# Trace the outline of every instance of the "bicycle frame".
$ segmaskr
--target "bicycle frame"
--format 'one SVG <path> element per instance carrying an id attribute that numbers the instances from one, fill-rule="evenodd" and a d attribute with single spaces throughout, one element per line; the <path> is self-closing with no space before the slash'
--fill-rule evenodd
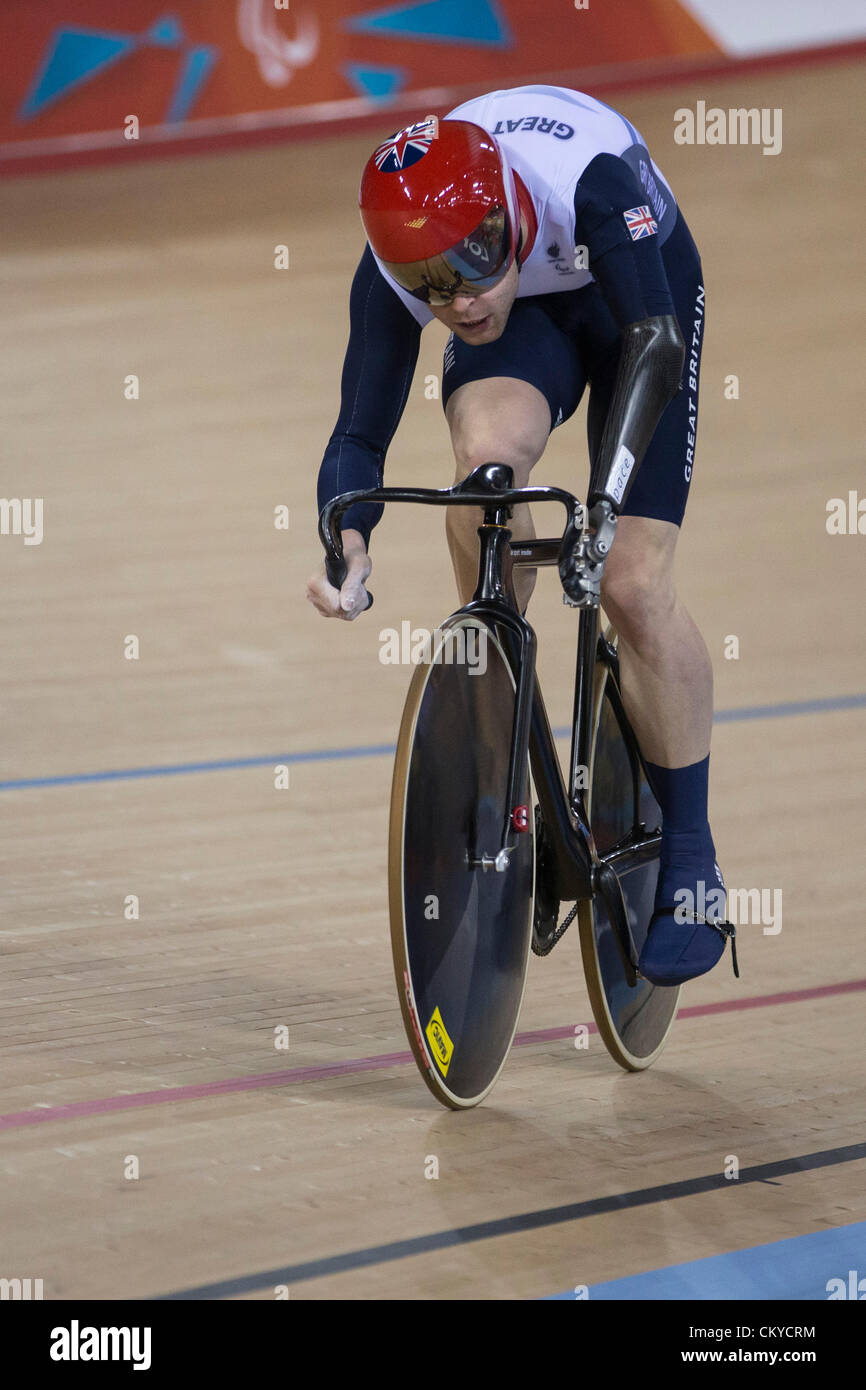
<path id="1" fill-rule="evenodd" d="M 512 579 L 513 567 L 542 567 L 561 563 L 566 546 L 573 545 L 584 516 L 583 506 L 572 494 L 553 487 L 513 488 L 513 469 L 492 463 L 475 470 L 464 482 L 449 489 L 381 488 L 346 493 L 326 504 L 318 523 L 330 582 L 338 588 L 345 576 L 340 525 L 342 514 L 355 503 L 415 502 L 432 505 L 470 505 L 483 507 L 477 587 L 472 599 L 452 616 L 475 616 L 510 636 L 515 646 L 509 654 L 516 687 L 506 796 L 500 845 L 471 864 L 474 868 L 505 870 L 517 837 L 526 827 L 518 814 L 526 809 L 517 805 L 528 754 L 539 802 L 555 855 L 559 896 L 564 901 L 583 901 L 600 891 L 613 924 L 630 981 L 634 983 L 637 957 L 616 875 L 657 854 L 660 835 L 646 832 L 635 815 L 642 758 L 615 681 L 609 695 L 628 751 L 634 788 L 635 822 L 631 835 L 602 856 L 597 855 L 587 809 L 583 773 L 590 763 L 593 713 L 593 679 L 596 660 L 601 659 L 617 677 L 616 651 L 600 637 L 598 605 L 580 608 L 570 762 L 570 784 L 566 790 L 547 713 L 535 673 L 536 634 L 516 605 Z M 509 545 L 511 534 L 506 525 L 515 504 L 554 500 L 565 506 L 569 518 L 562 539 L 536 539 Z"/>
<path id="2" fill-rule="evenodd" d="M 561 897 L 572 901 L 592 897 L 592 838 L 578 768 L 588 762 L 591 731 L 591 689 L 598 621 L 598 609 L 581 610 L 578 643 L 578 665 L 572 728 L 570 795 L 565 786 L 544 701 L 535 671 L 537 641 L 534 630 L 517 608 L 512 581 L 512 568 L 557 564 L 559 541 L 538 539 L 513 548 L 509 545 L 511 533 L 499 520 L 486 514 L 478 533 L 480 544 L 479 581 L 473 598 L 459 613 L 478 616 L 497 628 L 515 633 L 520 647 L 511 658 L 516 684 L 516 696 L 508 786 L 508 807 L 515 808 L 528 748 L 539 805 L 554 846 Z M 513 809 L 509 812 L 500 853 L 513 846 L 516 830 Z"/>

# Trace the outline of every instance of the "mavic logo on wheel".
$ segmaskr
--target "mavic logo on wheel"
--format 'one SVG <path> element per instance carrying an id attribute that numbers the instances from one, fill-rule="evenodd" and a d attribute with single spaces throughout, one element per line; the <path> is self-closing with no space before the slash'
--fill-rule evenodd
<path id="1" fill-rule="evenodd" d="M 433 1055 L 442 1074 L 446 1076 L 453 1053 L 454 1047 L 445 1027 L 437 1005 L 425 1030 Z"/>

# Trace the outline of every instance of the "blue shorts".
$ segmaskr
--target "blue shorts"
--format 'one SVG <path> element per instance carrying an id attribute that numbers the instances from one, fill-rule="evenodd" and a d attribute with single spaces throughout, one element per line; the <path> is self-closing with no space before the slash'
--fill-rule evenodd
<path id="1" fill-rule="evenodd" d="M 503 335 L 493 343 L 470 347 L 452 334 L 447 347 L 443 377 L 443 408 L 455 390 L 470 381 L 500 376 L 524 380 L 537 388 L 547 399 L 553 429 L 574 414 L 589 383 L 587 426 L 590 458 L 594 458 L 600 445 L 614 387 L 620 351 L 620 330 L 596 282 L 584 289 L 515 300 Z M 678 214 L 676 227 L 660 249 L 686 350 L 681 388 L 663 413 L 630 490 L 623 513 L 682 524 L 693 470 L 697 425 L 698 391 L 705 304 L 700 257 L 684 219 Z"/>

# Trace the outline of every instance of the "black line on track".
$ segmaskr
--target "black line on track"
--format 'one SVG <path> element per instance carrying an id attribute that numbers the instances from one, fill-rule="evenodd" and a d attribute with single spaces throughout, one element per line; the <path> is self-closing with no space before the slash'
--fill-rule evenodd
<path id="1" fill-rule="evenodd" d="M 866 1141 L 742 1169 L 737 1180 L 727 1179 L 720 1172 L 666 1184 L 525 1213 L 303 1262 L 158 1296 L 154 1301 L 207 1300 L 236 1297 L 282 1284 L 299 1283 L 453 1247 L 649 1205 L 714 1191 L 735 1189 L 749 1183 L 763 1183 L 776 1178 L 866 1159 Z"/>

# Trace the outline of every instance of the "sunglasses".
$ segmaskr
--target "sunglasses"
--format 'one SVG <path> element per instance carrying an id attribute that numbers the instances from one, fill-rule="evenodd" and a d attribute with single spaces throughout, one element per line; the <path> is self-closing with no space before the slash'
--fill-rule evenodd
<path id="1" fill-rule="evenodd" d="M 486 215 L 477 229 L 448 250 L 428 259 L 409 263 L 383 263 L 395 281 L 416 298 L 425 303 L 442 304 L 450 302 L 456 294 L 480 294 L 498 284 L 511 266 L 511 229 L 507 208 L 497 204 Z"/>

